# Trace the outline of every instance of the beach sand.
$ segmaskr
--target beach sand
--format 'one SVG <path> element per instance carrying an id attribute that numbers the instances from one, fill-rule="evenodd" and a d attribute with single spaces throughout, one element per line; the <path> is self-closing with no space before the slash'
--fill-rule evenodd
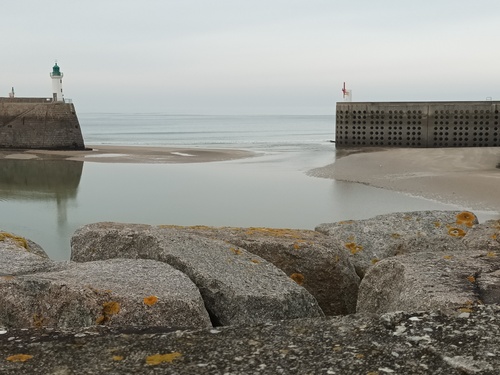
<path id="1" fill-rule="evenodd" d="M 100 146 L 88 146 L 88 150 L 67 151 L 51 150 L 10 150 L 6 149 L 0 150 L 0 158 L 15 159 L 66 160 L 70 160 L 90 162 L 113 163 L 198 163 L 230 160 L 251 157 L 257 154 L 251 151 L 228 149 L 210 149 L 194 148 L 172 147 L 147 147 L 98 145 Z"/>
<path id="2" fill-rule="evenodd" d="M 465 208 L 500 212 L 500 148 L 472 148 L 378 149 L 350 151 L 346 150 L 337 150 L 337 159 L 334 164 L 312 170 L 309 174 L 317 177 L 332 178 L 337 180 L 361 183 L 376 187 L 402 192 L 412 195 L 447 203 L 459 205 Z"/>

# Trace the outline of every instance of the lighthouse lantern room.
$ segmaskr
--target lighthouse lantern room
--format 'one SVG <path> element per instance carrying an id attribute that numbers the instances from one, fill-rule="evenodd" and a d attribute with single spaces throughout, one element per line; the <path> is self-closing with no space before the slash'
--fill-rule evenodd
<path id="1" fill-rule="evenodd" d="M 50 72 L 50 76 L 52 79 L 52 91 L 53 101 L 58 102 L 64 102 L 64 97 L 62 87 L 62 82 L 63 74 L 64 73 L 60 72 L 60 68 L 56 62 L 51 73 Z"/>

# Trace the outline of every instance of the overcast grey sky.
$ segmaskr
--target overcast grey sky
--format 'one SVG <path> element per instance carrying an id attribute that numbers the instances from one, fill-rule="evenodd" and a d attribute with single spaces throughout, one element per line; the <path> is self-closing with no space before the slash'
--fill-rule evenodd
<path id="1" fill-rule="evenodd" d="M 355 101 L 418 100 L 483 100 L 487 97 L 500 100 L 500 0 L 494 0 L 200 0 L 87 0 L 83 1 L 18 0 L 2 2 L 0 10 L 0 48 L 2 59 L 0 74 L 0 96 L 6 96 L 13 85 L 17 96 L 51 96 L 50 71 L 56 58 L 64 74 L 63 85 L 66 98 L 72 98 L 79 112 L 147 112 L 215 114 L 247 113 L 308 114 L 334 114 L 336 101 L 341 100 L 341 82 L 346 81 Z"/>

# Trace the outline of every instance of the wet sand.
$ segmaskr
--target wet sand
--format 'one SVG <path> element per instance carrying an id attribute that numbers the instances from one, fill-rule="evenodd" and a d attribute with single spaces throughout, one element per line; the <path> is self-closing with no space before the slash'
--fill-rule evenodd
<path id="1" fill-rule="evenodd" d="M 335 163 L 309 171 L 309 175 L 313 176 L 363 184 L 456 205 L 470 209 L 500 212 L 500 148 L 447 148 L 425 149 L 354 149 L 337 150 Z M 0 150 L 0 158 L 15 159 L 65 160 L 105 163 L 197 163 L 231 160 L 252 157 L 259 154 L 247 150 L 168 147 L 100 146 L 88 146 L 89 150 L 83 151 L 25 150 Z"/>
<path id="2" fill-rule="evenodd" d="M 0 150 L 0 158 L 15 159 L 66 160 L 72 160 L 90 162 L 113 163 L 198 163 L 231 160 L 255 156 L 257 154 L 250 151 L 230 149 L 213 149 L 170 147 L 146 147 L 98 145 L 100 146 L 87 146 L 88 150 L 69 151 L 47 150 Z"/>
<path id="3" fill-rule="evenodd" d="M 500 211 L 500 148 L 448 148 L 426 149 L 379 149 L 360 152 L 353 152 L 338 150 L 336 162 L 328 166 L 312 170 L 310 174 L 314 176 L 365 184 L 372 186 L 401 192 L 420 197 L 436 200 L 445 203 L 456 204 L 466 208 L 491 211 Z"/>

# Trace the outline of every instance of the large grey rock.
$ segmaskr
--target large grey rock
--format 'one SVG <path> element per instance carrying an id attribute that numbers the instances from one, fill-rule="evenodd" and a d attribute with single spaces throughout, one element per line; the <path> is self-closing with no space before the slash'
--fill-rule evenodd
<path id="1" fill-rule="evenodd" d="M 370 219 L 354 221 L 344 221 L 319 225 L 316 230 L 331 237 L 332 241 L 341 244 L 349 254 L 351 261 L 359 275 L 363 277 L 368 268 L 379 261 L 386 258 L 407 253 L 422 251 L 422 246 L 428 246 L 429 241 L 445 241 L 439 246 L 444 250 L 463 249 L 461 240 L 474 224 L 478 223 L 476 216 L 468 211 L 420 211 L 416 212 L 395 213 L 380 215 Z"/>
<path id="2" fill-rule="evenodd" d="M 472 256 L 482 259 L 484 263 L 489 263 L 490 267 L 483 271 L 477 281 L 481 300 L 485 303 L 494 303 L 500 299 L 500 271 L 496 269 L 496 265 L 500 256 L 500 220 L 490 220 L 483 223 L 476 225 L 467 232 L 463 239 L 463 243 L 466 247 Z"/>
<path id="3" fill-rule="evenodd" d="M 496 253 L 500 253 L 500 220 L 490 220 L 483 223 L 476 225 L 468 231 L 466 235 L 463 238 L 463 242 L 470 250 L 485 251 L 491 252 L 490 256 Z"/>
<path id="4" fill-rule="evenodd" d="M 263 259 L 240 248 L 222 241 L 180 232 L 172 228 L 164 228 L 141 225 L 110 223 L 97 223 L 88 225 L 76 231 L 71 241 L 72 247 L 72 260 L 82 262 L 99 259 L 122 258 L 139 258 L 156 260 L 167 263 L 186 274 L 198 286 L 207 308 L 215 324 L 225 325 L 238 324 L 248 324 L 275 320 L 322 316 L 323 314 L 316 301 L 306 290 L 298 285 L 279 269 Z"/>
<path id="5" fill-rule="evenodd" d="M 41 246 L 33 241 L 9 232 L 0 231 L 0 249 L 13 249 L 25 251 L 39 256 L 41 257 L 48 258 L 48 256 Z"/>
<path id="6" fill-rule="evenodd" d="M 11 233 L 0 231 L 0 277 L 10 277 L 21 274 L 26 274 L 43 271 L 47 271 L 59 267 L 59 265 L 48 258 L 46 254 L 39 245 L 29 240 Z"/>
<path id="7" fill-rule="evenodd" d="M 468 250 L 448 253 L 424 252 L 418 252 L 393 257 L 379 262 L 368 270 L 360 285 L 357 308 L 357 312 L 383 313 L 393 311 L 430 310 L 442 310 L 449 313 L 465 311 L 475 304 L 488 303 L 500 303 L 500 258 L 486 249 L 481 251 Z"/>
<path id="8" fill-rule="evenodd" d="M 134 330 L 109 327 L 65 331 L 41 330 L 10 330 L 0 336 L 0 350 L 1 372 L 6 375 L 21 374 L 45 375 L 68 374 L 143 374 L 148 373 L 190 375 L 196 374 L 304 374 L 381 375 L 388 374 L 435 375 L 461 375 L 470 374 L 497 375 L 500 367 L 500 307 L 492 305 L 473 307 L 467 317 L 453 317 L 434 312 L 393 313 L 380 316 L 373 315 L 340 317 L 332 319 L 301 319 L 254 326 L 234 326 L 208 330 L 167 332 L 160 328 L 145 330 Z"/>
<path id="9" fill-rule="evenodd" d="M 68 265 L 68 269 L 60 271 L 34 274 L 0 279 L 0 326 L 25 328 L 32 327 L 82 327 L 102 324 L 116 326 L 141 326 L 194 327 L 200 328 L 211 326 L 210 319 L 197 288 L 184 274 L 163 263 L 147 260 L 116 259 Z"/>
<path id="10" fill-rule="evenodd" d="M 301 285 L 313 295 L 326 315 L 343 315 L 355 312 L 358 288 L 360 280 L 349 260 L 346 252 L 337 244 L 332 244 L 329 237 L 315 231 L 278 228 L 247 228 L 225 227 L 192 226 L 188 227 L 174 226 L 168 226 L 182 233 L 191 233 L 209 238 L 218 239 L 242 248 L 267 260 L 283 271 L 296 282 Z"/>

